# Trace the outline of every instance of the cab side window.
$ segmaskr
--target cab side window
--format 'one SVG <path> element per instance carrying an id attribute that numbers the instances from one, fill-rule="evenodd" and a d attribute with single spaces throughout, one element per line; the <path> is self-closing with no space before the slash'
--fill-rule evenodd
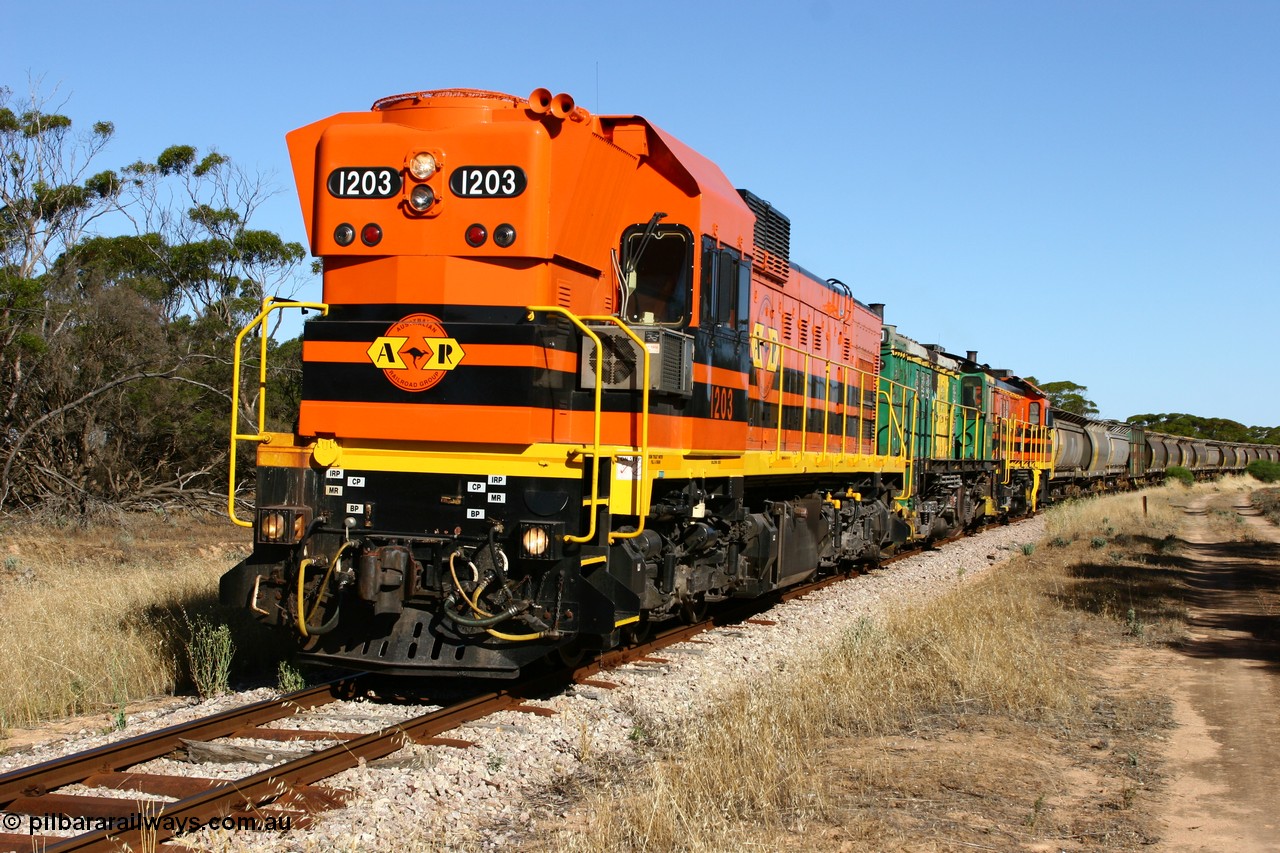
<path id="1" fill-rule="evenodd" d="M 747 329 L 750 288 L 750 261 L 742 258 L 737 251 L 729 248 L 718 248 L 710 238 L 704 238 L 702 258 L 703 264 L 701 306 L 701 325 L 705 327 L 716 326 L 736 330 Z"/>
<path id="2" fill-rule="evenodd" d="M 625 320 L 633 323 L 683 326 L 689 322 L 693 238 L 687 228 L 677 225 L 662 225 L 652 230 L 646 241 L 646 226 L 638 225 L 627 229 L 623 236 L 623 269 L 629 271 L 624 282 L 627 292 L 625 304 Z"/>

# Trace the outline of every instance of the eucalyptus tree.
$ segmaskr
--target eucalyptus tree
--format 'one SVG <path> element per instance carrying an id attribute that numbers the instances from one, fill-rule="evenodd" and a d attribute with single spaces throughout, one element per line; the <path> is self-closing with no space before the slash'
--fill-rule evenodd
<path id="1" fill-rule="evenodd" d="M 304 251 L 300 245 L 251 226 L 251 217 L 273 190 L 265 179 L 246 172 L 225 155 L 184 145 L 168 146 L 152 161 L 138 161 L 114 170 L 98 168 L 115 128 L 102 120 L 82 131 L 59 109 L 50 109 L 36 91 L 18 103 L 9 89 L 0 89 L 0 508 L 43 505 L 82 512 L 100 503 L 159 503 L 215 491 L 225 453 L 231 349 L 235 333 L 269 292 L 287 295 L 297 287 Z"/>

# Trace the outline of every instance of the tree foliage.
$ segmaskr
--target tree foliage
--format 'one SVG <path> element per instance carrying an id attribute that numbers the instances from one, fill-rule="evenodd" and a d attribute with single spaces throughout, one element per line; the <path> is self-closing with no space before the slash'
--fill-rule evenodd
<path id="1" fill-rule="evenodd" d="M 16 105 L 11 90 L 0 88 L 0 507 L 51 505 L 83 512 L 97 503 L 127 504 L 163 501 L 217 490 L 226 458 L 231 358 L 236 332 L 256 313 L 264 294 L 293 291 L 304 247 L 250 226 L 251 216 L 271 190 L 261 179 L 243 172 L 228 156 L 183 145 L 170 146 L 152 160 L 103 171 L 97 165 L 115 128 L 101 120 L 81 134 L 69 117 L 47 109 L 37 93 Z"/>
<path id="2" fill-rule="evenodd" d="M 1028 381 L 1040 388 L 1048 397 L 1053 407 L 1078 415 L 1087 415 L 1096 414 L 1099 410 L 1094 402 L 1086 397 L 1088 387 L 1069 381 L 1058 381 L 1041 383 L 1033 377 L 1026 377 Z"/>
<path id="3" fill-rule="evenodd" d="M 1280 427 L 1267 427 L 1247 426 L 1232 420 L 1220 418 L 1209 418 L 1183 413 L 1141 414 L 1128 417 L 1127 422 L 1160 432 L 1203 439 L 1233 442 L 1269 444 L 1280 444 Z"/>

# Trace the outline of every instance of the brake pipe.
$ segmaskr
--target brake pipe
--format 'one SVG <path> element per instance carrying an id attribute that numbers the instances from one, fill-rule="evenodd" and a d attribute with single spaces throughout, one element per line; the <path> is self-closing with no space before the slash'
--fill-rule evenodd
<path id="1" fill-rule="evenodd" d="M 541 639 L 547 636 L 549 632 L 545 631 L 518 635 L 495 631 L 492 627 L 527 610 L 529 605 L 512 604 L 502 614 L 491 614 L 479 606 L 479 596 L 485 584 L 477 586 L 474 601 L 467 593 L 461 584 L 456 571 L 455 561 L 457 551 L 449 554 L 449 568 L 455 587 L 455 593 L 460 594 L 478 618 L 463 617 L 452 610 L 452 604 L 457 600 L 453 592 L 446 598 L 444 610 L 446 615 L 461 626 L 482 628 L 490 635 L 501 640 L 513 642 L 526 642 Z M 474 564 L 468 561 L 474 572 L 476 571 Z"/>
<path id="2" fill-rule="evenodd" d="M 319 607 L 324 588 L 332 576 L 335 566 L 339 565 L 343 554 L 352 543 L 348 539 L 339 549 L 331 561 L 320 585 L 316 602 L 309 614 L 305 612 L 305 570 L 315 563 L 311 558 L 305 558 L 299 563 L 297 597 L 297 626 L 302 637 L 317 636 L 331 631 L 336 622 L 337 613 L 325 624 L 308 629 L 309 621 Z"/>

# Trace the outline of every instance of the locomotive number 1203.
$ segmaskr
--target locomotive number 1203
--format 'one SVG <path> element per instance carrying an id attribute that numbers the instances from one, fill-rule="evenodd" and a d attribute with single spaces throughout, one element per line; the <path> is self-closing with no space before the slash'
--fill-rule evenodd
<path id="1" fill-rule="evenodd" d="M 397 170 L 387 167 L 342 167 L 332 171 L 327 180 L 327 188 L 330 194 L 338 198 L 352 198 L 383 199 L 392 197 L 399 193 L 401 188 L 401 178 Z"/>
<path id="2" fill-rule="evenodd" d="M 457 196 L 472 198 L 511 198 L 523 193 L 527 185 L 527 178 L 523 170 L 516 166 L 463 166 L 456 169 L 450 174 L 449 183 L 450 190 Z"/>

